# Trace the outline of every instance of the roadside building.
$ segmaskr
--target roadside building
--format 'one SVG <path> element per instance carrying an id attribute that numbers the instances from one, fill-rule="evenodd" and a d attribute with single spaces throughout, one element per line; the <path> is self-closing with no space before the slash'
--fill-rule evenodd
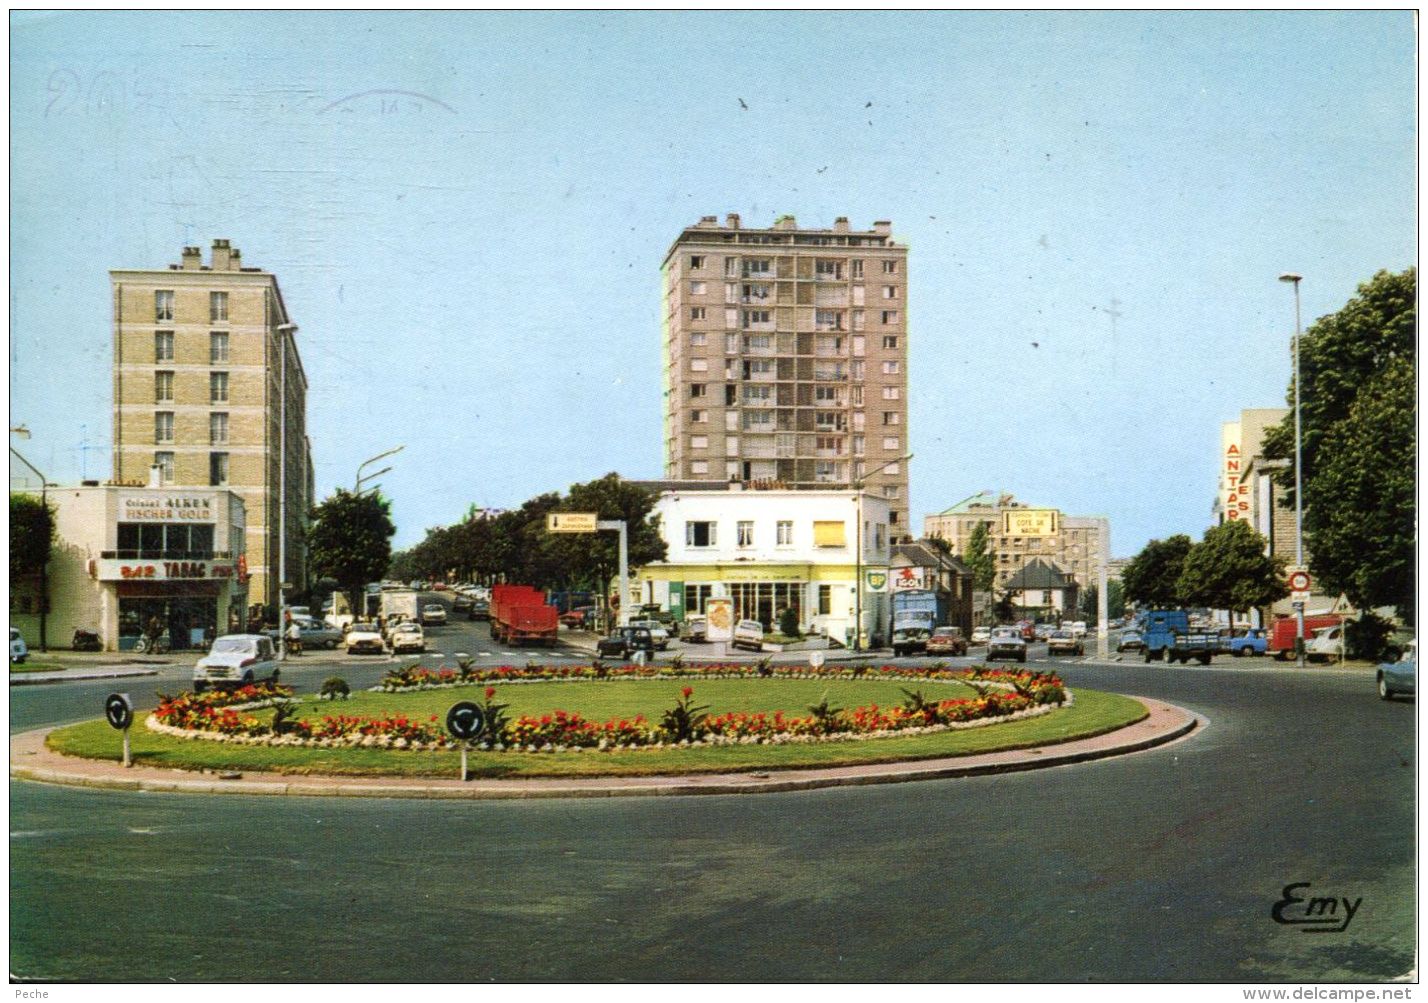
<path id="1" fill-rule="evenodd" d="M 164 488 L 228 488 L 245 502 L 250 604 L 276 605 L 281 580 L 305 588 L 305 524 L 313 499 L 313 473 L 305 420 L 307 381 L 294 336 L 297 328 L 289 316 L 276 276 L 259 268 L 243 267 L 239 250 L 223 239 L 214 240 L 208 265 L 199 247 L 184 247 L 180 263 L 164 269 L 115 269 L 110 272 L 114 321 L 113 481 L 143 487 L 156 466 Z"/>
<path id="2" fill-rule="evenodd" d="M 703 613 L 709 598 L 732 598 L 736 617 L 753 619 L 775 627 L 783 610 L 794 609 L 801 626 L 844 642 L 850 641 L 860 612 L 864 643 L 880 640 L 889 618 L 889 503 L 874 493 L 845 490 L 742 490 L 702 485 L 698 488 L 665 488 L 654 505 L 668 550 L 666 560 L 640 567 L 636 581 L 638 603 L 658 603 L 680 620 L 690 613 Z"/>
<path id="3" fill-rule="evenodd" d="M 1019 614 L 1036 619 L 1046 618 L 1055 619 L 1066 618 L 1075 619 L 1077 615 L 1079 586 L 1072 576 L 1054 564 L 1042 558 L 1034 558 L 1014 575 L 1007 584 L 1011 602 Z"/>
<path id="4" fill-rule="evenodd" d="M 940 538 L 949 544 L 955 557 L 965 556 L 972 533 L 979 524 L 987 527 L 989 552 L 994 555 L 996 573 L 993 587 L 996 592 L 1005 591 L 1016 574 L 1036 559 L 1052 562 L 1068 574 L 1083 588 L 1097 584 L 1099 562 L 1106 553 L 1110 525 L 1103 516 L 1069 516 L 1056 509 L 1035 507 L 1019 501 L 1011 494 L 983 491 L 967 498 L 941 512 L 924 517 L 923 536 Z M 1055 530 L 1048 535 L 1036 535 L 1017 530 L 1020 520 L 1007 517 L 1037 512 L 1041 521 Z"/>
<path id="5" fill-rule="evenodd" d="M 860 484 L 888 502 L 890 532 L 894 539 L 911 538 L 905 457 L 908 449 L 908 297 L 907 248 L 893 239 L 889 221 L 875 222 L 871 230 L 855 230 L 840 216 L 830 229 L 800 228 L 792 216 L 782 216 L 770 227 L 745 227 L 734 213 L 722 224 L 709 215 L 679 234 L 663 261 L 666 477 L 806 489 L 852 488 Z"/>
<path id="6" fill-rule="evenodd" d="M 206 639 L 227 632 L 244 609 L 246 597 L 244 504 L 238 493 L 223 488 L 134 487 L 88 482 L 78 487 L 51 487 L 47 499 L 54 509 L 56 536 L 47 570 L 49 602 L 47 632 L 51 647 L 67 647 L 74 628 L 95 631 L 106 651 L 129 651 L 151 625 L 167 633 L 174 651 L 197 647 Z M 39 599 L 33 582 L 12 583 L 11 621 L 28 641 L 38 636 Z"/>
<path id="7" fill-rule="evenodd" d="M 938 626 L 960 626 L 965 637 L 970 637 L 973 623 L 973 573 L 957 559 L 922 541 L 893 546 L 889 570 L 890 587 L 894 595 L 904 591 L 930 591 L 936 595 L 938 609 L 942 613 Z"/>

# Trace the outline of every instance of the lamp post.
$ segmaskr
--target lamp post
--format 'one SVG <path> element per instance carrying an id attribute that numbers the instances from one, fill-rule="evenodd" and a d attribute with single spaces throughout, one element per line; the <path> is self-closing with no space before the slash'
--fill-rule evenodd
<path id="1" fill-rule="evenodd" d="M 47 653 L 47 618 L 48 596 L 47 569 L 48 559 L 40 567 L 40 651 Z M 48 519 L 47 494 L 48 478 L 16 450 L 10 446 L 10 452 L 41 479 L 41 498 L 42 506 Z M 18 434 L 27 439 L 31 436 L 26 426 L 11 427 L 11 432 Z"/>
<path id="2" fill-rule="evenodd" d="M 280 633 L 278 648 L 278 661 L 285 661 L 286 653 L 285 587 L 288 583 L 286 556 L 286 509 L 287 505 L 286 484 L 287 453 L 286 446 L 286 363 L 289 341 L 298 328 L 294 323 L 277 324 L 276 330 L 279 335 L 280 369 L 280 409 L 279 510 L 279 542 L 277 606 L 277 620 Z"/>
<path id="3" fill-rule="evenodd" d="M 360 487 L 363 481 L 379 476 L 392 468 L 387 468 L 367 477 L 362 477 L 362 470 L 369 465 L 377 461 L 400 452 L 405 448 L 404 444 L 375 455 L 362 462 L 357 469 L 354 485 L 353 494 L 360 493 Z"/>
<path id="4" fill-rule="evenodd" d="M 853 651 L 861 652 L 862 598 L 863 584 L 862 559 L 863 525 L 861 500 L 865 482 L 871 476 L 896 463 L 910 461 L 914 455 L 910 453 L 884 463 L 871 471 L 866 472 L 852 482 L 855 493 L 856 510 L 855 581 L 855 616 L 853 640 Z"/>
<path id="5" fill-rule="evenodd" d="M 1302 276 L 1292 273 L 1286 273 L 1280 276 L 1280 281 L 1293 284 L 1295 307 L 1295 332 L 1293 341 L 1294 427 L 1295 534 L 1295 566 L 1303 567 L 1302 524 L 1302 475 L 1300 359 L 1300 284 Z M 1306 664 L 1304 637 L 1304 601 L 1298 600 L 1293 603 L 1296 616 L 1296 637 L 1295 646 L 1297 667 L 1304 668 Z"/>

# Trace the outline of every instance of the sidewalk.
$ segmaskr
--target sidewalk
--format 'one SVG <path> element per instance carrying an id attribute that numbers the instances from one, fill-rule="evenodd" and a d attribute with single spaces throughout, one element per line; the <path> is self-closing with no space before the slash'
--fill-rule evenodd
<path id="1" fill-rule="evenodd" d="M 369 778 L 253 773 L 203 773 L 138 766 L 126 769 L 118 762 L 64 757 L 45 748 L 46 729 L 13 735 L 10 746 L 11 778 L 82 787 L 202 794 L 377 797 L 444 799 L 507 799 L 767 793 L 1017 772 L 1079 763 L 1147 750 L 1186 737 L 1209 722 L 1181 707 L 1133 696 L 1147 707 L 1146 719 L 1104 735 L 1047 746 L 959 757 L 827 768 L 645 777 L 609 777 L 509 780 Z M 115 734 L 116 758 L 120 738 Z"/>
<path id="2" fill-rule="evenodd" d="M 774 651 L 769 650 L 759 653 L 733 648 L 723 642 L 708 642 L 699 644 L 671 641 L 671 648 L 656 654 L 656 661 L 665 661 L 677 655 L 692 663 L 755 662 L 768 656 L 775 664 L 807 662 L 813 650 Z M 825 649 L 814 649 L 824 656 L 824 662 L 888 660 L 895 656 L 890 648 L 867 649 L 857 652 L 842 647 L 832 647 Z M 563 629 L 558 638 L 563 645 L 593 655 L 596 651 L 600 635 L 587 631 Z"/>

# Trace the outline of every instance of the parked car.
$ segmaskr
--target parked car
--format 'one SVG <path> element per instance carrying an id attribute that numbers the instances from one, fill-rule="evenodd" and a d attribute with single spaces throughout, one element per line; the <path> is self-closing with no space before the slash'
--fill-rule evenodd
<path id="1" fill-rule="evenodd" d="M 28 655 L 28 648 L 19 630 L 14 627 L 9 627 L 9 659 L 11 663 L 18 664 L 23 663 Z"/>
<path id="2" fill-rule="evenodd" d="M 936 627 L 926 642 L 926 654 L 957 655 L 965 655 L 967 651 L 967 641 L 958 627 Z"/>
<path id="3" fill-rule="evenodd" d="M 468 620 L 489 620 L 490 616 L 489 605 L 488 599 L 480 598 L 474 598 L 471 607 L 468 613 Z"/>
<path id="4" fill-rule="evenodd" d="M 630 620 L 628 625 L 649 628 L 656 650 L 666 650 L 670 642 L 670 633 L 659 621 L 650 619 Z"/>
<path id="5" fill-rule="evenodd" d="M 1227 640 L 1226 645 L 1231 654 L 1236 657 L 1242 657 L 1246 655 L 1262 655 L 1266 653 L 1268 644 L 1268 639 L 1265 631 L 1260 628 L 1254 628 Z"/>
<path id="6" fill-rule="evenodd" d="M 1069 629 L 1075 637 L 1084 637 L 1088 631 L 1088 627 L 1086 621 L 1074 621 L 1064 626 Z"/>
<path id="7" fill-rule="evenodd" d="M 1343 625 L 1318 628 L 1306 644 L 1305 655 L 1308 661 L 1319 661 L 1332 662 L 1341 660 L 1343 656 Z"/>
<path id="8" fill-rule="evenodd" d="M 587 628 L 594 622 L 595 606 L 582 606 L 570 610 L 560 616 L 560 622 L 568 627 L 575 629 Z"/>
<path id="9" fill-rule="evenodd" d="M 1069 629 L 1060 629 L 1052 632 L 1047 639 L 1049 654 L 1063 654 L 1084 655 L 1084 645 L 1082 639 Z"/>
<path id="10" fill-rule="evenodd" d="M 748 647 L 757 652 L 762 651 L 764 632 L 762 625 L 759 621 L 745 619 L 737 622 L 733 632 L 732 646 L 736 648 L 743 647 Z"/>
<path id="11" fill-rule="evenodd" d="M 1054 624 L 1048 623 L 1037 623 L 1034 628 L 1035 638 L 1038 640 L 1044 640 L 1050 637 L 1051 633 L 1057 628 Z"/>
<path id="12" fill-rule="evenodd" d="M 309 619 L 299 622 L 301 641 L 304 649 L 311 649 L 322 648 L 330 650 L 335 649 L 343 640 L 344 636 L 341 631 L 323 622 Z"/>
<path id="13" fill-rule="evenodd" d="M 987 643 L 991 635 L 991 628 L 984 626 L 980 626 L 973 629 L 971 636 L 971 643 L 979 645 Z"/>
<path id="14" fill-rule="evenodd" d="M 685 617 L 682 630 L 682 637 L 685 641 L 696 642 L 705 642 L 707 638 L 707 617 L 702 614 L 690 614 Z"/>
<path id="15" fill-rule="evenodd" d="M 462 591 L 456 594 L 453 601 L 453 612 L 469 611 L 474 600 L 469 593 Z"/>
<path id="16" fill-rule="evenodd" d="M 448 591 L 448 586 L 446 583 L 438 582 L 432 584 L 432 590 L 437 592 Z"/>
<path id="17" fill-rule="evenodd" d="M 367 621 L 359 621 L 352 624 L 345 637 L 346 650 L 348 654 L 371 652 L 381 654 L 386 652 L 385 644 L 381 633 L 375 623 Z"/>
<path id="18" fill-rule="evenodd" d="M 423 605 L 421 611 L 421 625 L 445 625 L 447 621 L 447 612 L 445 606 L 441 604 L 434 603 Z"/>
<path id="19" fill-rule="evenodd" d="M 643 651 L 647 658 L 653 658 L 654 642 L 649 628 L 628 626 L 617 629 L 608 636 L 597 640 L 596 660 L 608 658 L 628 659 L 637 651 Z"/>
<path id="20" fill-rule="evenodd" d="M 392 631 L 390 637 L 390 645 L 393 654 L 404 651 L 415 651 L 420 653 L 425 651 L 424 631 L 421 624 L 413 622 L 403 622 Z"/>
<path id="21" fill-rule="evenodd" d="M 1017 627 L 1023 640 L 1028 642 L 1036 640 L 1035 625 L 1030 621 L 1022 621 L 1017 624 Z"/>
<path id="22" fill-rule="evenodd" d="M 192 677 L 194 692 L 202 692 L 210 686 L 236 687 L 266 679 L 276 683 L 280 672 L 276 648 L 271 638 L 261 634 L 230 634 L 215 639 L 208 653 L 195 664 Z"/>
<path id="23" fill-rule="evenodd" d="M 924 653 L 927 647 L 927 642 L 932 633 L 924 627 L 916 626 L 907 626 L 898 628 L 893 631 L 891 645 L 895 657 Z"/>
<path id="24" fill-rule="evenodd" d="M 988 644 L 987 661 L 1005 658 L 1025 662 L 1027 657 L 1026 642 L 1019 627 L 998 627 L 992 631 Z"/>
<path id="25" fill-rule="evenodd" d="M 1126 630 L 1121 633 L 1117 648 L 1117 652 L 1132 651 L 1140 651 L 1144 649 L 1145 645 L 1142 635 L 1137 631 L 1133 630 Z"/>
<path id="26" fill-rule="evenodd" d="M 1397 661 L 1381 663 L 1377 669 L 1377 681 L 1378 693 L 1381 699 L 1388 700 L 1399 694 L 1411 696 L 1416 696 L 1416 642 L 1411 642 Z"/>

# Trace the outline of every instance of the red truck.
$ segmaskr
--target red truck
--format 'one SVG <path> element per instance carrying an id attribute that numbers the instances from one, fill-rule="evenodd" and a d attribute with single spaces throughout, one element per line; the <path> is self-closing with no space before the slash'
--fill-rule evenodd
<path id="1" fill-rule="evenodd" d="M 1273 623 L 1268 645 L 1267 652 L 1277 660 L 1286 660 L 1294 657 L 1294 644 L 1297 620 L 1294 615 L 1277 617 Z M 1303 637 L 1307 643 L 1317 629 L 1341 625 L 1344 618 L 1336 614 L 1313 614 L 1304 616 L 1304 630 Z"/>
<path id="2" fill-rule="evenodd" d="M 505 643 L 543 643 L 548 647 L 555 647 L 559 625 L 557 608 L 547 604 L 543 593 L 529 586 L 521 585 L 497 585 L 492 587 L 489 600 L 490 626 L 493 639 Z"/>

